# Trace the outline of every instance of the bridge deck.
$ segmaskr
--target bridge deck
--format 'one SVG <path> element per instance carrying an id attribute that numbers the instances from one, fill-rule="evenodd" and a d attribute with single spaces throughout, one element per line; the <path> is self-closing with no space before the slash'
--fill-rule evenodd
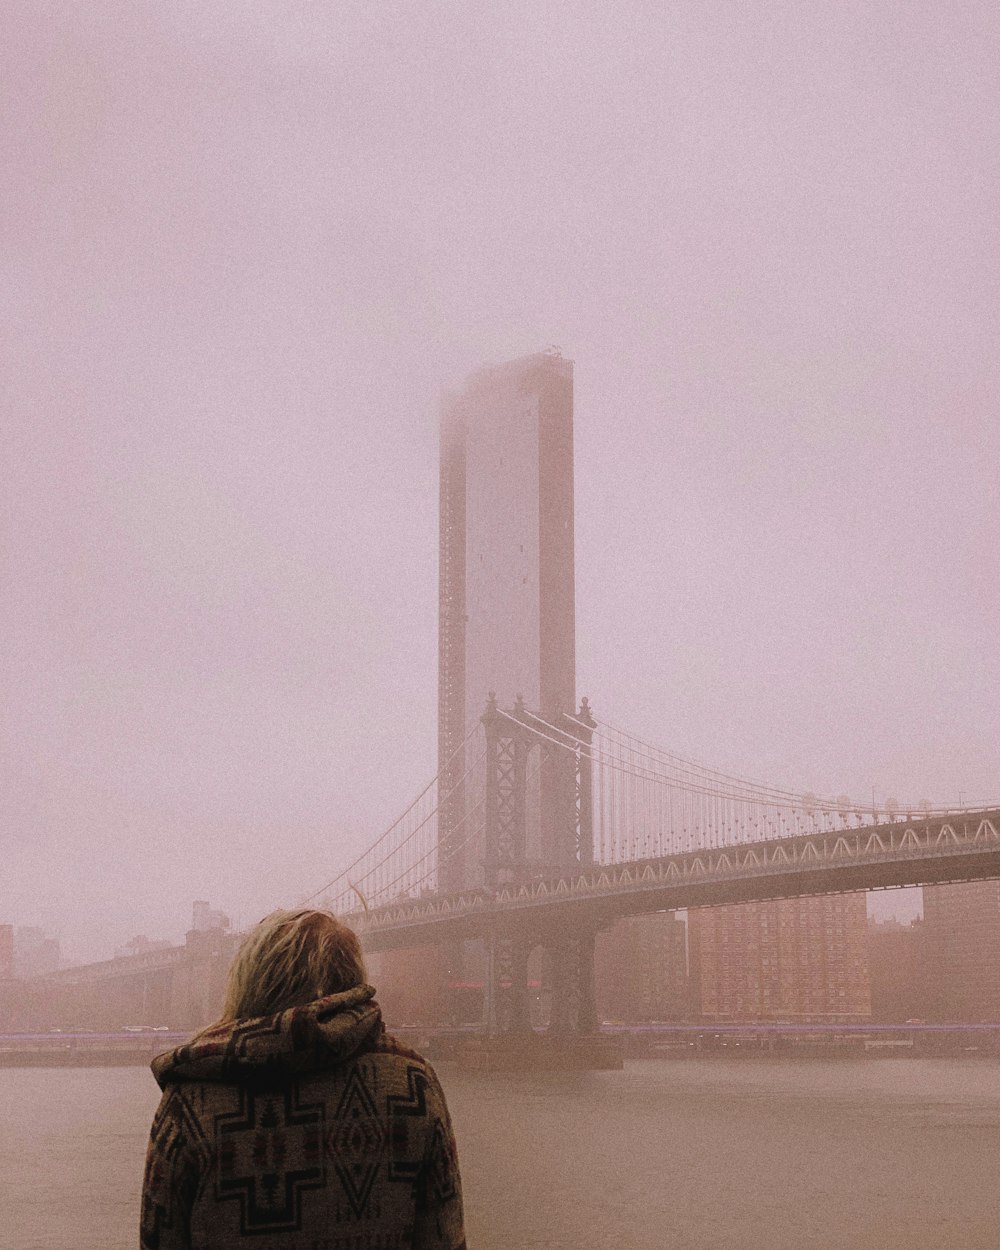
<path id="1" fill-rule="evenodd" d="M 529 881 L 494 892 L 479 890 L 407 901 L 351 917 L 369 950 L 378 950 L 482 935 L 502 929 L 537 930 L 539 935 L 571 925 L 603 927 L 626 915 L 778 898 L 985 879 L 1000 877 L 1000 808 L 915 822 L 905 821 L 695 850 L 659 858 L 585 867 L 564 876 Z"/>

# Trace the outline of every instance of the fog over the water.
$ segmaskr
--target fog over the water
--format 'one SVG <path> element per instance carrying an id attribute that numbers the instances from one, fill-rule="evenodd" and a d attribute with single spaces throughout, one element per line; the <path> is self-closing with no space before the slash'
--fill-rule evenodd
<path id="1" fill-rule="evenodd" d="M 245 921 L 312 891 L 387 824 L 436 770 L 437 391 L 477 365 L 558 344 L 576 363 L 578 687 L 609 722 L 726 770 L 818 792 L 954 802 L 1000 797 L 997 338 L 998 9 L 993 2 L 774 5 L 684 0 L 673 3 L 349 3 L 91 0 L 85 5 L 10 2 L 3 41 L 3 492 L 0 581 L 0 920 L 48 928 L 71 958 L 101 958 L 135 934 L 179 938 L 198 897 Z"/>

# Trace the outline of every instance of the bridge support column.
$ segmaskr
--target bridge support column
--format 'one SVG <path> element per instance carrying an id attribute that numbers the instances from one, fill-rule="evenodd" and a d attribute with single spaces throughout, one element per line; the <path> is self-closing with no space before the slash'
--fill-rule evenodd
<path id="1" fill-rule="evenodd" d="M 511 965 L 512 979 L 510 1005 L 510 1031 L 520 1033 L 530 1031 L 530 1019 L 528 1001 L 527 975 L 529 952 L 527 945 L 518 939 L 511 939 Z"/>
<path id="2" fill-rule="evenodd" d="M 486 763 L 484 830 L 484 875 L 487 888 L 494 890 L 522 881 L 525 871 L 526 845 L 526 761 L 534 739 L 521 722 L 524 715 L 523 702 L 519 695 L 513 716 L 500 714 L 495 694 L 491 692 L 487 708 L 481 719 L 484 726 L 487 746 Z"/>
<path id="3" fill-rule="evenodd" d="M 567 940 L 552 948 L 552 1006 L 550 1030 L 553 1034 L 593 1033 L 597 1027 L 594 975 L 594 955 L 595 937 L 592 932 Z"/>
<path id="4" fill-rule="evenodd" d="M 484 1029 L 489 1036 L 527 1032 L 530 1028 L 527 989 L 527 969 L 529 950 L 527 944 L 517 939 L 493 935 L 488 941 L 484 989 Z"/>
<path id="5" fill-rule="evenodd" d="M 580 709 L 572 726 L 574 735 L 581 743 L 576 756 L 575 799 L 575 858 L 581 864 L 591 865 L 594 861 L 592 745 L 593 733 L 597 726 L 587 699 L 583 698 Z"/>

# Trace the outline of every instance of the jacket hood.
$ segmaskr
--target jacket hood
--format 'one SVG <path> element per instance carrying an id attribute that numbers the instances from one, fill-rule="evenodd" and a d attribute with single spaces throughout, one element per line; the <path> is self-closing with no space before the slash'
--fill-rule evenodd
<path id="1" fill-rule="evenodd" d="M 236 1083 L 277 1083 L 293 1075 L 331 1067 L 347 1060 L 369 1041 L 383 1031 L 380 1008 L 374 1000 L 375 989 L 370 986 L 359 986 L 271 1016 L 218 1024 L 199 1033 L 189 1042 L 152 1060 L 151 1069 L 161 1089 L 178 1082 L 197 1081 Z"/>

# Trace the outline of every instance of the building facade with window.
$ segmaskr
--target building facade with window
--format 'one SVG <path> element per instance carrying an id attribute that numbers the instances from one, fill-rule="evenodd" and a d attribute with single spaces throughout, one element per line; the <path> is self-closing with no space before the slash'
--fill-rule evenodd
<path id="1" fill-rule="evenodd" d="M 921 972 L 922 996 L 928 1020 L 974 1023 L 1000 1021 L 1000 881 L 989 881 L 929 886 L 923 889 L 923 923 L 921 931 Z"/>
<path id="2" fill-rule="evenodd" d="M 690 967 L 694 1008 L 701 1019 L 714 1021 L 863 1022 L 871 1017 L 871 991 L 868 966 L 866 896 L 861 893 L 764 901 L 690 911 L 688 916 Z"/>
<path id="3" fill-rule="evenodd" d="M 598 1015 L 601 1019 L 631 1022 L 683 1020 L 691 1010 L 688 979 L 686 925 L 683 918 L 673 912 L 660 912 L 625 919 L 598 934 L 595 949 L 595 991 Z"/>

